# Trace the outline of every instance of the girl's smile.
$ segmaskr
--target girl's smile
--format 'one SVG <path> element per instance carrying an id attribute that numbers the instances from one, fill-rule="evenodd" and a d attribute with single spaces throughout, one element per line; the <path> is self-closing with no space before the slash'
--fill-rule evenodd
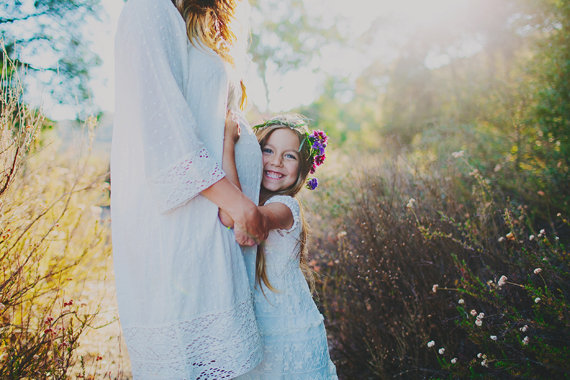
<path id="1" fill-rule="evenodd" d="M 263 168 L 262 187 L 273 192 L 289 188 L 295 184 L 298 178 L 299 166 L 299 138 L 295 132 L 287 128 L 282 128 L 273 131 L 262 148 L 263 160 Z"/>

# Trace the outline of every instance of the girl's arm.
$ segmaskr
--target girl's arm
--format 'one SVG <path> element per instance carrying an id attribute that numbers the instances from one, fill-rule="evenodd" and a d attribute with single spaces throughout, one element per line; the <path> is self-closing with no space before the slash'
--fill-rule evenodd
<path id="1" fill-rule="evenodd" d="M 294 222 L 294 218 L 290 208 L 284 204 L 279 202 L 275 202 L 262 206 L 258 207 L 262 214 L 267 218 L 268 222 L 268 230 L 278 229 L 287 230 L 293 226 Z"/>
<path id="2" fill-rule="evenodd" d="M 226 173 L 226 177 L 240 190 L 242 190 L 240 184 L 235 161 L 235 143 L 239 140 L 241 131 L 236 119 L 231 110 L 229 110 L 225 121 L 224 142 L 222 165 L 222 169 Z M 234 221 L 226 212 L 221 209 L 219 211 L 219 216 L 220 220 L 224 226 L 232 228 L 234 227 Z"/>

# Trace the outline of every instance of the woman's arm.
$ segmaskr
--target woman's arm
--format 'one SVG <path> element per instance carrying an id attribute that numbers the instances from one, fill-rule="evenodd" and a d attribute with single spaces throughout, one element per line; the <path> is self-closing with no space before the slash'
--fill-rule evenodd
<path id="1" fill-rule="evenodd" d="M 223 153 L 222 168 L 226 174 L 226 176 L 238 189 L 242 190 L 240 185 L 239 178 L 235 161 L 235 143 L 240 139 L 241 130 L 236 118 L 232 111 L 229 109 L 225 123 L 224 144 Z M 219 216 L 220 220 L 224 226 L 234 228 L 234 222 L 228 213 L 221 209 L 219 211 Z"/>

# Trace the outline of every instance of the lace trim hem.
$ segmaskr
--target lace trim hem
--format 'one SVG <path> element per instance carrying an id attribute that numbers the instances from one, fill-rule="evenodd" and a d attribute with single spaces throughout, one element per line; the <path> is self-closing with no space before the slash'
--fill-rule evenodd
<path id="1" fill-rule="evenodd" d="M 188 155 L 157 175 L 150 179 L 151 190 L 157 201 L 159 209 L 161 213 L 166 213 L 185 204 L 204 190 L 225 177 L 225 174 L 214 159 L 212 159 L 206 149 L 202 149 Z"/>
<path id="2" fill-rule="evenodd" d="M 131 362 L 134 378 L 138 380 L 159 380 L 231 379 L 254 368 L 263 358 L 260 336 L 258 330 L 250 299 L 231 309 L 219 312 L 199 315 L 190 320 L 174 322 L 166 325 L 141 327 L 137 326 L 123 328 Z"/>

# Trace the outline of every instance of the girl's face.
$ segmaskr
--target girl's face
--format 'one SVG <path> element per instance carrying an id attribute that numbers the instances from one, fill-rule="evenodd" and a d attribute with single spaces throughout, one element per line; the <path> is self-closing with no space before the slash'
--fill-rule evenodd
<path id="1" fill-rule="evenodd" d="M 295 132 L 287 128 L 281 128 L 272 132 L 262 147 L 263 167 L 262 187 L 273 192 L 291 187 L 297 180 L 299 169 L 300 160 L 299 149 L 300 145 L 298 136 Z"/>

